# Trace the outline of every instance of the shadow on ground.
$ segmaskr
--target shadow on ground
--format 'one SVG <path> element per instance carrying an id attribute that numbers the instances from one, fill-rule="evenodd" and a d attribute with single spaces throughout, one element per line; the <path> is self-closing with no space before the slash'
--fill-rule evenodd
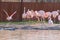
<path id="1" fill-rule="evenodd" d="M 24 26 L 19 28 L 17 27 L 8 27 L 0 26 L 0 30 L 60 30 L 60 25 L 48 27 L 44 25 L 39 27 L 29 26 Z"/>

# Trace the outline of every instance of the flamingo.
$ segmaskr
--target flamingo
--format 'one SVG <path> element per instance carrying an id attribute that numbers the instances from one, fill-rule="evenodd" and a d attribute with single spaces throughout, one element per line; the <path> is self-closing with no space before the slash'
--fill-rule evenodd
<path id="1" fill-rule="evenodd" d="M 56 11 L 52 11 L 53 19 L 54 17 L 54 21 L 55 23 L 55 18 L 60 14 Z"/>
<path id="2" fill-rule="evenodd" d="M 58 20 L 60 23 L 60 15 L 58 15 Z"/>
<path id="3" fill-rule="evenodd" d="M 60 10 L 57 10 L 58 14 L 60 11 Z"/>
<path id="4" fill-rule="evenodd" d="M 28 11 L 26 13 L 27 15 L 26 16 L 29 21 L 31 17 L 31 12 L 28 8 Z"/>
<path id="5" fill-rule="evenodd" d="M 35 15 L 35 14 L 34 10 L 31 10 L 31 17 L 32 19 Z"/>
<path id="6" fill-rule="evenodd" d="M 46 12 L 45 15 L 45 17 L 51 17 L 52 13 L 50 12 Z"/>
<path id="7" fill-rule="evenodd" d="M 25 13 L 23 13 L 22 16 L 23 19 L 25 19 L 27 14 Z"/>
<path id="8" fill-rule="evenodd" d="M 27 14 L 27 18 L 30 19 L 34 17 L 38 19 L 39 22 L 39 18 L 37 17 L 38 15 L 37 11 L 33 12 L 35 11 L 31 10 L 28 9 Z"/>
<path id="9" fill-rule="evenodd" d="M 26 19 L 27 13 L 26 15 L 25 8 L 24 6 L 24 11 L 22 15 L 22 18 L 25 19 Z"/>
<path id="10" fill-rule="evenodd" d="M 51 18 L 52 17 L 49 17 L 48 24 L 53 24 L 53 22 Z"/>
<path id="11" fill-rule="evenodd" d="M 6 18 L 8 21 L 12 20 L 13 15 L 16 14 L 17 11 L 16 11 L 12 14 L 9 16 L 7 12 L 4 10 L 3 10 L 7 16 L 7 18 Z"/>
<path id="12" fill-rule="evenodd" d="M 35 17 L 36 17 L 38 21 L 40 21 L 39 17 L 42 16 L 37 12 L 39 11 L 35 11 Z"/>
<path id="13" fill-rule="evenodd" d="M 46 12 L 44 16 L 45 19 L 46 17 L 47 21 L 50 16 L 51 18 L 52 13 L 51 12 Z"/>
<path id="14" fill-rule="evenodd" d="M 39 10 L 38 12 L 41 16 L 41 21 L 45 20 L 44 19 L 45 11 L 43 10 Z"/>

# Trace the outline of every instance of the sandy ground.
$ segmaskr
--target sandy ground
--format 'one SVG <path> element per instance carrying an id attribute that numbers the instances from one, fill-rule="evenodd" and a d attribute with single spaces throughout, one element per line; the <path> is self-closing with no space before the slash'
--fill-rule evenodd
<path id="1" fill-rule="evenodd" d="M 0 40 L 60 40 L 60 30 L 14 30 L 16 31 L 10 30 L 12 31 L 8 30 L 0 30 Z M 21 25 L 11 24 L 13 25 L 9 24 L 5 24 L 7 25 L 0 25 L 1 27 L 5 26 L 3 27 L 12 27 L 10 26 L 15 27 L 20 27 L 18 28 L 22 27 L 27 26 L 39 27 L 43 26 L 50 27 L 54 27 L 60 25 L 60 24 L 33 24 Z"/>
<path id="2" fill-rule="evenodd" d="M 4 30 L 6 31 L 2 30 L 0 32 L 0 40 L 60 40 L 60 31 L 58 30 L 20 30 L 10 31 Z"/>

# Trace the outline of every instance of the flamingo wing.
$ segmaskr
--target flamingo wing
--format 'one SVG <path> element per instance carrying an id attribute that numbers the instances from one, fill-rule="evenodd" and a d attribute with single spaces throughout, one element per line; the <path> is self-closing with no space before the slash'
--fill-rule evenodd
<path id="1" fill-rule="evenodd" d="M 6 10 L 3 9 L 3 10 L 8 17 L 9 17 L 9 16 Z"/>
<path id="2" fill-rule="evenodd" d="M 16 11 L 10 16 L 12 17 L 17 11 Z"/>

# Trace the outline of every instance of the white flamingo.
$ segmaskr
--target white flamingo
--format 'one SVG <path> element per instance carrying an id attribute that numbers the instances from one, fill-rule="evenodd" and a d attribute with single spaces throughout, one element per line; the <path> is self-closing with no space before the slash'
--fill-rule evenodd
<path id="1" fill-rule="evenodd" d="M 55 18 L 59 15 L 58 11 L 52 11 L 53 19 L 54 17 L 54 21 L 55 23 Z"/>
<path id="2" fill-rule="evenodd" d="M 45 20 L 44 19 L 45 11 L 44 10 L 41 10 L 37 12 L 41 15 L 41 21 Z"/>
<path id="3" fill-rule="evenodd" d="M 26 15 L 25 8 L 24 6 L 24 11 L 22 15 L 22 18 L 25 19 L 26 19 L 27 13 Z"/>
<path id="4" fill-rule="evenodd" d="M 58 14 L 60 11 L 60 10 L 57 10 Z"/>
<path id="5" fill-rule="evenodd" d="M 44 16 L 45 12 L 44 10 L 39 10 L 38 13 L 40 13 L 42 17 Z"/>
<path id="6" fill-rule="evenodd" d="M 7 16 L 7 18 L 6 18 L 8 21 L 12 20 L 13 15 L 16 14 L 17 11 L 16 11 L 12 14 L 9 16 L 7 12 L 4 10 L 3 10 Z"/>
<path id="7" fill-rule="evenodd" d="M 52 17 L 49 17 L 48 22 L 48 24 L 53 24 L 53 22 L 51 18 Z"/>
<path id="8" fill-rule="evenodd" d="M 52 14 L 54 18 L 58 15 L 60 14 L 56 11 L 52 11 Z"/>

